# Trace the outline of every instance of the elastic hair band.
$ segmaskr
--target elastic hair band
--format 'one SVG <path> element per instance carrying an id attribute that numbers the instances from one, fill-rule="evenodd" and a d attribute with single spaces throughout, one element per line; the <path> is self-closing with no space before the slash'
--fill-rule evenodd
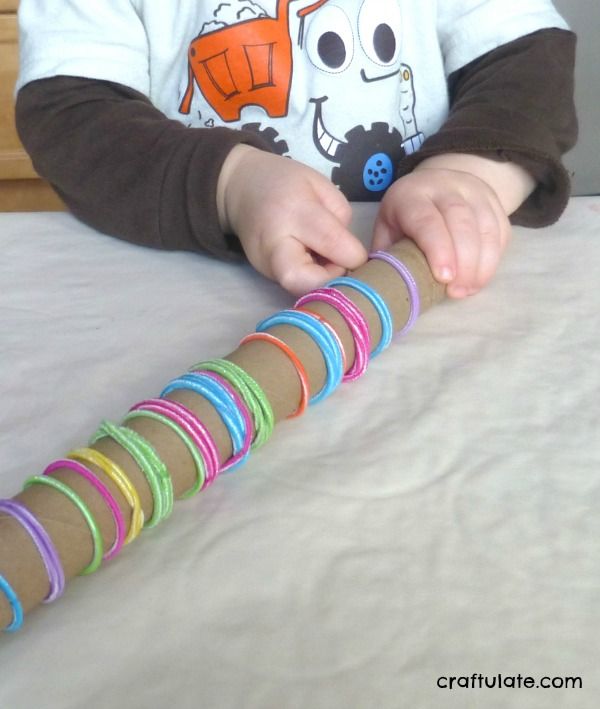
<path id="1" fill-rule="evenodd" d="M 393 321 L 391 313 L 388 306 L 382 297 L 373 287 L 366 283 L 357 279 L 347 276 L 334 279 L 326 285 L 330 287 L 341 286 L 346 286 L 362 294 L 371 304 L 377 313 L 380 321 L 381 329 L 381 337 L 379 342 L 375 348 L 370 354 L 370 360 L 376 357 L 391 344 L 393 337 Z"/>
<path id="2" fill-rule="evenodd" d="M 315 404 L 326 398 L 335 390 L 342 380 L 344 374 L 343 367 L 343 360 L 340 347 L 325 325 L 311 314 L 295 310 L 285 309 L 263 320 L 256 325 L 256 330 L 261 332 L 278 325 L 289 325 L 299 328 L 313 340 L 321 352 L 325 363 L 327 376 L 324 384 L 320 391 L 309 399 L 309 404 Z"/>
<path id="3" fill-rule="evenodd" d="M 367 322 L 361 311 L 351 299 L 335 287 L 325 287 L 314 290 L 297 300 L 296 305 L 304 306 L 311 302 L 318 301 L 324 302 L 335 308 L 344 319 L 353 337 L 355 353 L 353 365 L 344 376 L 343 381 L 353 381 L 364 374 L 368 366 L 371 341 Z M 335 279 L 341 281 L 345 279 Z"/>
<path id="4" fill-rule="evenodd" d="M 408 318 L 403 328 L 399 331 L 398 335 L 401 336 L 406 334 L 411 329 L 418 317 L 420 312 L 420 298 L 417 283 L 408 268 L 398 258 L 387 252 L 379 250 L 369 254 L 369 258 L 382 260 L 392 266 L 402 278 L 406 286 L 409 295 L 410 309 Z"/>
<path id="5" fill-rule="evenodd" d="M 19 599 L 12 587 L 4 577 L 0 573 L 0 589 L 4 594 L 12 608 L 13 618 L 10 624 L 4 628 L 4 632 L 15 632 L 20 628 L 23 622 L 23 610 Z"/>
<path id="6" fill-rule="evenodd" d="M 172 400 L 155 398 L 142 401 L 131 408 L 131 412 L 140 408 L 152 409 L 169 417 L 186 431 L 193 442 L 202 458 L 203 470 L 202 476 L 198 475 L 196 482 L 192 489 L 180 496 L 184 499 L 191 496 L 200 489 L 204 489 L 214 481 L 218 474 L 220 466 L 219 452 L 212 435 L 196 414 L 179 402 Z"/>
<path id="7" fill-rule="evenodd" d="M 160 394 L 161 398 L 176 390 L 182 389 L 192 391 L 202 396 L 212 404 L 229 432 L 232 444 L 233 454 L 220 468 L 220 472 L 231 469 L 245 461 L 249 453 L 253 432 L 249 412 L 239 397 L 224 380 L 210 372 L 201 373 L 197 372 L 189 372 L 171 381 Z"/>
<path id="8" fill-rule="evenodd" d="M 348 365 L 347 360 L 347 356 L 343 344 L 339 335 L 328 319 L 321 314 L 306 307 L 294 305 L 294 309 L 300 312 L 304 312 L 317 319 L 328 329 L 335 340 L 338 346 L 342 359 L 342 370 L 345 374 Z"/>
<path id="9" fill-rule="evenodd" d="M 122 421 L 126 422 L 135 418 L 144 417 L 155 420 L 171 429 L 177 435 L 187 448 L 193 460 L 196 471 L 196 480 L 192 488 L 181 496 L 183 499 L 188 498 L 196 494 L 203 486 L 206 480 L 206 468 L 202 457 L 194 441 L 184 427 L 184 422 L 180 420 L 174 420 L 172 412 L 152 405 L 148 403 L 135 405 L 127 414 Z"/>
<path id="10" fill-rule="evenodd" d="M 131 508 L 131 519 L 129 529 L 123 544 L 128 544 L 138 536 L 144 525 L 144 513 L 139 495 L 137 490 L 122 468 L 109 458 L 99 451 L 91 448 L 84 447 L 75 449 L 69 452 L 66 457 L 72 459 L 95 466 L 102 470 L 107 477 L 113 481 Z"/>
<path id="11" fill-rule="evenodd" d="M 274 414 L 271 406 L 262 388 L 246 371 L 233 362 L 224 358 L 222 359 L 213 359 L 198 363 L 191 368 L 192 371 L 212 371 L 222 376 L 235 388 L 244 401 L 253 419 L 254 425 L 254 436 L 251 448 L 255 450 L 261 447 L 271 437 L 274 427 Z"/>
<path id="12" fill-rule="evenodd" d="M 209 371 L 195 372 L 215 382 L 229 395 L 232 402 L 233 410 L 237 416 L 241 414 L 243 422 L 243 438 L 242 449 L 239 454 L 241 459 L 235 462 L 232 460 L 227 461 L 221 470 L 230 470 L 242 464 L 247 458 L 250 452 L 253 438 L 255 434 L 253 421 L 247 406 L 239 394 L 225 378 L 215 372 Z"/>
<path id="13" fill-rule="evenodd" d="M 93 554 L 90 563 L 80 573 L 80 575 L 87 575 L 96 571 L 101 564 L 104 551 L 104 545 L 102 536 L 99 527 L 88 506 L 76 492 L 69 486 L 56 478 L 41 475 L 31 477 L 26 480 L 22 489 L 26 489 L 34 484 L 41 484 L 52 488 L 64 494 L 78 509 L 84 518 L 89 528 L 93 542 Z"/>
<path id="14" fill-rule="evenodd" d="M 18 500 L 0 500 L 0 511 L 11 516 L 18 521 L 31 538 L 41 557 L 47 573 L 49 582 L 49 591 L 43 602 L 49 603 L 55 600 L 65 591 L 65 576 L 61 561 L 55 546 L 49 535 L 41 524 L 28 508 L 27 508 Z"/>
<path id="15" fill-rule="evenodd" d="M 146 522 L 144 528 L 152 528 L 171 514 L 173 506 L 173 486 L 168 470 L 152 446 L 139 434 L 129 427 L 119 426 L 104 420 L 90 441 L 91 445 L 104 437 L 109 437 L 122 447 L 134 460 L 147 480 L 153 498 L 153 514 Z"/>
<path id="16" fill-rule="evenodd" d="M 82 477 L 94 487 L 104 500 L 112 514 L 115 526 L 115 540 L 113 546 L 103 555 L 103 560 L 108 561 L 115 557 L 119 552 L 123 545 L 126 532 L 124 518 L 119 506 L 109 490 L 99 478 L 86 466 L 79 462 L 71 459 L 66 458 L 54 461 L 47 466 L 43 473 L 45 477 L 58 470 L 66 468 L 76 473 Z"/>
<path id="17" fill-rule="evenodd" d="M 300 389 L 301 391 L 300 400 L 296 410 L 286 418 L 296 418 L 304 413 L 308 403 L 309 393 L 308 376 L 302 363 L 294 351 L 281 339 L 269 333 L 263 332 L 256 332 L 245 336 L 240 342 L 240 345 L 257 340 L 267 342 L 276 346 L 290 359 L 296 371 L 300 381 Z"/>

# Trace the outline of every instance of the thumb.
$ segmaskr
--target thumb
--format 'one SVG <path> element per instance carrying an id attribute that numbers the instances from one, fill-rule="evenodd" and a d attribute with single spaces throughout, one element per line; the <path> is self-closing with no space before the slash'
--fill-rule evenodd
<path id="1" fill-rule="evenodd" d="M 332 278 L 345 273 L 344 269 L 331 263 L 321 261 L 317 262 L 305 245 L 293 237 L 289 237 L 280 240 L 271 255 L 271 269 L 272 277 L 286 290 L 296 296 L 302 295 L 323 285 Z"/>
<path id="2" fill-rule="evenodd" d="M 372 250 L 387 250 L 400 238 L 401 234 L 394 234 L 390 226 L 378 215 L 373 228 L 372 245 Z"/>

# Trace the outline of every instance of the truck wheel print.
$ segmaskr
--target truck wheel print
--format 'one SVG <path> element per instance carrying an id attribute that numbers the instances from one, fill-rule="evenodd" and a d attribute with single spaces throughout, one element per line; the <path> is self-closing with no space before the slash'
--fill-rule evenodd
<path id="1" fill-rule="evenodd" d="M 288 143 L 282 138 L 280 138 L 277 130 L 270 126 L 262 127 L 260 123 L 256 122 L 242 125 L 240 129 L 257 134 L 268 144 L 274 154 L 282 156 L 286 155 L 289 151 Z"/>
<path id="2" fill-rule="evenodd" d="M 346 140 L 339 145 L 335 154 L 335 160 L 339 165 L 332 170 L 331 178 L 348 199 L 355 201 L 379 201 L 383 194 L 396 178 L 398 163 L 404 155 L 402 144 L 402 136 L 396 128 L 389 130 L 388 123 L 376 122 L 368 130 L 359 125 L 351 129 L 345 136 Z"/>

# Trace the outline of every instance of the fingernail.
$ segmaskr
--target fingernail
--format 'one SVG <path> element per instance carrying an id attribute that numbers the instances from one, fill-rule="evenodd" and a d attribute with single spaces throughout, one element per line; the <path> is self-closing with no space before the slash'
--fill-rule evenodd
<path id="1" fill-rule="evenodd" d="M 438 280 L 445 282 L 450 282 L 453 278 L 453 273 L 449 267 L 442 267 L 438 272 Z"/>

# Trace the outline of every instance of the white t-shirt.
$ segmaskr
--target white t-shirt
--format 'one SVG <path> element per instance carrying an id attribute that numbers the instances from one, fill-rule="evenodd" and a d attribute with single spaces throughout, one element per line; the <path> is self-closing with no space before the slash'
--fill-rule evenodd
<path id="1" fill-rule="evenodd" d="M 486 52 L 519 37 L 546 27 L 568 28 L 549 0 L 170 0 L 112 0 L 100 3 L 87 0 L 21 0 L 19 8 L 21 67 L 17 89 L 33 80 L 63 74 L 123 83 L 145 94 L 159 110 L 191 127 L 223 126 L 256 130 L 279 152 L 305 162 L 325 173 L 353 199 L 377 199 L 394 178 L 394 166 L 403 155 L 417 151 L 425 138 L 438 130 L 448 114 L 447 76 Z"/>

